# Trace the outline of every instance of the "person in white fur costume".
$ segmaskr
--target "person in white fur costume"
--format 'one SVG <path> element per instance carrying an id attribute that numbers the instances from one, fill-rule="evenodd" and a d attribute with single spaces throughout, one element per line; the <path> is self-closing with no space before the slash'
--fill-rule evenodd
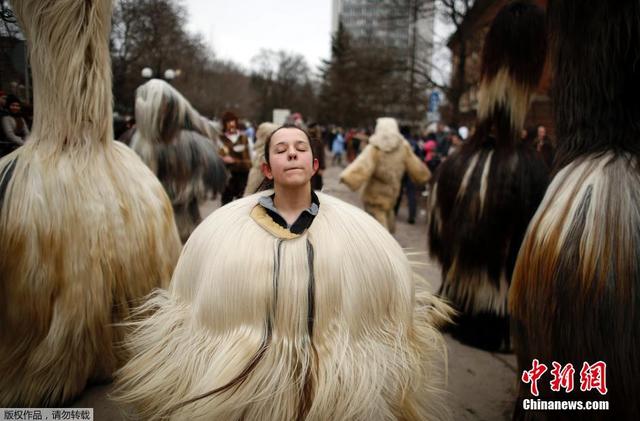
<path id="1" fill-rule="evenodd" d="M 28 42 L 34 85 L 34 119 L 32 133 L 26 144 L 0 160 L 0 407 L 37 407 L 65 405 L 80 394 L 87 384 L 109 380 L 113 371 L 124 362 L 125 354 L 116 344 L 123 339 L 125 329 L 119 325 L 153 288 L 168 285 L 181 248 L 170 202 L 160 182 L 134 152 L 122 143 L 113 141 L 112 118 L 111 68 L 109 54 L 112 0 L 19 0 L 12 3 Z"/>
<path id="2" fill-rule="evenodd" d="M 269 122 L 262 122 L 259 126 L 256 132 L 256 140 L 254 144 L 254 152 L 252 160 L 252 167 L 249 172 L 247 184 L 244 192 L 244 196 L 248 196 L 256 192 L 259 188 L 264 178 L 261 168 L 263 163 L 265 162 L 264 157 L 264 146 L 268 137 L 279 125 Z"/>
<path id="3" fill-rule="evenodd" d="M 363 151 L 340 175 L 340 181 L 354 191 L 364 186 L 362 195 L 365 211 L 370 214 L 392 233 L 395 233 L 395 218 L 394 207 L 400 193 L 403 175 L 405 171 L 416 185 L 423 185 L 429 180 L 431 175 L 428 169 L 414 153 L 410 144 L 400 133 L 395 119 L 385 117 L 378 118 L 374 134 L 369 138 L 369 142 Z"/>
<path id="4" fill-rule="evenodd" d="M 139 311 L 154 315 L 137 323 L 126 344 L 133 357 L 118 373 L 114 397 L 122 403 L 133 404 L 142 419 L 203 420 L 425 420 L 450 418 L 442 393 L 445 345 L 437 327 L 449 318 L 449 307 L 430 294 L 424 280 L 415 274 L 401 247 L 382 226 L 360 209 L 332 197 L 311 191 L 310 179 L 319 164 L 313 158 L 307 133 L 298 128 L 283 126 L 272 133 L 265 146 L 264 176 L 274 181 L 274 188 L 230 203 L 214 212 L 196 229 L 184 247 L 169 290 L 159 290 Z"/>

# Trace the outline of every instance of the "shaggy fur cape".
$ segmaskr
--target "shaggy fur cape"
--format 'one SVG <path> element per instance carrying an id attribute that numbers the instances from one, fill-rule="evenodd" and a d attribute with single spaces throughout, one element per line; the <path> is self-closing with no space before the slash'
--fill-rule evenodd
<path id="1" fill-rule="evenodd" d="M 112 4 L 110 0 L 83 1 L 71 0 L 20 0 L 12 4 L 28 40 L 34 84 L 35 112 L 32 134 L 25 145 L 0 160 L 0 407 L 34 407 L 61 406 L 81 393 L 88 383 L 109 379 L 113 370 L 123 363 L 124 355 L 113 343 L 123 340 L 123 328 L 113 325 L 130 316 L 130 307 L 156 287 L 167 285 L 181 248 L 169 200 L 158 180 L 137 156 L 126 145 L 112 141 L 111 82 L 108 44 Z"/>
<path id="2" fill-rule="evenodd" d="M 214 195 L 224 188 L 227 176 L 224 164 L 218 155 L 214 140 L 216 135 L 212 128 L 179 92 L 166 82 L 158 79 L 153 79 L 136 89 L 136 116 L 137 130 L 133 138 L 131 146 L 160 179 L 172 202 L 181 239 L 185 241 L 198 223 L 202 220 L 199 209 L 199 203 L 206 198 L 209 191 Z"/>
<path id="3" fill-rule="evenodd" d="M 364 185 L 362 193 L 362 200 L 366 207 L 376 207 L 385 212 L 389 212 L 394 208 L 400 192 L 403 175 L 406 171 L 415 184 L 424 185 L 429 179 L 431 175 L 428 169 L 414 153 L 410 145 L 399 132 L 397 122 L 391 118 L 378 118 L 375 133 L 369 138 L 369 143 L 362 152 L 340 175 L 340 181 L 354 191 L 359 189 Z"/>
<path id="4" fill-rule="evenodd" d="M 126 344 L 134 357 L 119 373 L 115 395 L 120 401 L 134 404 L 141 418 L 155 420 L 167 415 L 170 419 L 271 420 L 430 420 L 448 417 L 442 394 L 444 342 L 436 327 L 448 317 L 448 308 L 426 290 L 425 280 L 418 278 L 398 243 L 372 218 L 359 209 L 319 192 L 320 210 L 309 229 L 298 236 L 274 223 L 261 206 L 256 205 L 261 194 L 272 194 L 267 191 L 235 201 L 214 212 L 194 232 L 186 244 L 169 289 L 154 294 L 140 312 L 154 311 L 154 315 L 138 323 Z"/>
<path id="5" fill-rule="evenodd" d="M 246 187 L 244 192 L 244 196 L 251 195 L 257 191 L 264 179 L 264 176 L 261 170 L 261 164 L 265 162 L 264 155 L 265 157 L 265 148 L 266 140 L 273 131 L 279 127 L 276 124 L 268 122 L 262 122 L 259 126 L 256 132 L 256 140 L 253 146 L 254 151 L 252 161 L 252 166 L 249 173 Z"/>
<path id="6" fill-rule="evenodd" d="M 431 192 L 429 206 L 429 250 L 442 266 L 441 296 L 452 302 L 460 313 L 451 332 L 465 343 L 491 350 L 508 350 L 510 346 L 507 295 L 515 260 L 527 225 L 542 198 L 547 182 L 547 171 L 543 161 L 537 157 L 533 149 L 518 140 L 528 107 L 530 95 L 539 80 L 545 59 L 546 47 L 543 12 L 536 6 L 516 2 L 505 7 L 499 12 L 488 33 L 484 44 L 477 127 L 473 137 L 440 166 Z"/>
<path id="7" fill-rule="evenodd" d="M 561 393 L 562 399 L 609 400 L 609 411 L 542 412 L 529 413 L 522 411 L 521 400 L 530 397 L 529 385 L 521 384 L 515 419 L 582 420 L 601 419 L 640 420 L 640 359 L 637 355 L 640 345 L 640 112 L 637 101 L 640 84 L 640 1 L 617 2 L 614 6 L 608 2 L 564 0 L 548 2 L 554 73 L 553 99 L 558 142 L 556 165 L 558 170 L 527 232 L 514 272 L 510 306 L 513 317 L 514 336 L 520 372 L 531 369 L 532 359 L 536 358 L 550 367 L 554 360 L 563 365 L 572 363 L 575 370 L 575 388 L 571 395 Z M 583 393 L 580 389 L 580 372 L 585 362 L 592 364 L 600 361 L 607 363 L 605 379 L 609 392 L 603 396 L 594 390 Z M 558 392 L 549 391 L 549 382 L 540 382 L 540 399 L 557 399 Z"/>

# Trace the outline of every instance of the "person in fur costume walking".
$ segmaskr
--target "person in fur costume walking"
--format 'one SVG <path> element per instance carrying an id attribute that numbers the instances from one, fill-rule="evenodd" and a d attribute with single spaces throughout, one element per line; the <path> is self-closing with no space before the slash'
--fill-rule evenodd
<path id="1" fill-rule="evenodd" d="M 436 328 L 448 318 L 449 308 L 429 292 L 425 280 L 418 276 L 398 243 L 379 223 L 358 208 L 311 189 L 310 178 L 319 165 L 312 155 L 309 137 L 301 128 L 286 126 L 274 131 L 265 144 L 264 176 L 274 182 L 274 189 L 243 198 L 214 211 L 193 233 L 183 251 L 169 290 L 159 290 L 139 311 L 152 316 L 137 323 L 126 344 L 133 358 L 118 374 L 114 396 L 121 402 L 133 404 L 142 419 L 215 420 L 434 420 L 449 418 L 442 391 L 444 342 Z"/>
<path id="2" fill-rule="evenodd" d="M 640 111 L 637 100 L 640 85 L 640 1 L 624 1 L 613 4 L 597 1 L 551 0 L 548 7 L 553 83 L 552 91 L 557 139 L 554 177 L 529 227 L 516 263 L 510 297 L 515 347 L 520 373 L 531 370 L 533 359 L 537 359 L 551 371 L 556 363 L 568 370 L 571 363 L 577 384 L 570 394 L 551 390 L 548 372 L 538 383 L 538 396 L 533 396 L 529 384 L 521 382 L 514 420 L 640 420 L 640 359 L 637 355 L 640 345 Z M 585 401 L 608 401 L 608 411 L 522 411 L 523 399 L 555 400 L 560 392 L 561 399 Z"/>
<path id="3" fill-rule="evenodd" d="M 114 344 L 123 340 L 123 328 L 117 324 L 130 315 L 130 308 L 155 288 L 168 285 L 181 248 L 170 202 L 160 182 L 132 150 L 122 143 L 113 141 L 112 120 L 111 68 L 108 56 L 112 0 L 18 0 L 12 5 L 28 41 L 34 87 L 35 113 L 31 136 L 26 144 L 0 160 L 0 407 L 30 407 L 61 406 L 78 396 L 89 383 L 108 380 L 114 370 L 124 362 L 125 354 Z"/>
<path id="4" fill-rule="evenodd" d="M 406 172 L 412 181 L 417 185 L 424 185 L 430 178 L 431 174 L 428 169 L 413 152 L 411 145 L 400 133 L 396 120 L 391 117 L 378 118 L 374 134 L 369 139 L 369 143 L 362 152 L 340 175 L 340 181 L 345 184 L 353 191 L 358 190 L 364 185 L 362 195 L 365 211 L 371 215 L 393 234 L 395 231 L 395 218 L 394 207 L 400 193 L 403 176 Z"/>
<path id="5" fill-rule="evenodd" d="M 218 154 L 214 131 L 182 95 L 166 81 L 153 79 L 137 88 L 135 110 L 137 129 L 133 137 L 131 146 L 159 178 L 172 201 L 175 216 L 181 239 L 185 242 L 193 230 L 202 220 L 199 209 L 200 202 L 206 198 L 209 191 L 214 195 L 223 190 L 227 179 L 225 166 Z"/>
<path id="6" fill-rule="evenodd" d="M 524 2 L 513 2 L 502 8 L 493 22 L 486 36 L 482 56 L 478 116 L 475 133 L 460 149 L 440 165 L 430 196 L 429 209 L 429 250 L 442 266 L 442 284 L 438 293 L 452 303 L 459 313 L 451 330 L 453 336 L 470 345 L 492 351 L 507 351 L 511 350 L 507 304 L 507 296 L 514 264 L 526 228 L 543 196 L 548 180 L 547 168 L 531 147 L 520 140 L 520 134 L 529 105 L 529 98 L 539 81 L 546 58 L 546 40 L 544 13 L 538 6 Z"/>

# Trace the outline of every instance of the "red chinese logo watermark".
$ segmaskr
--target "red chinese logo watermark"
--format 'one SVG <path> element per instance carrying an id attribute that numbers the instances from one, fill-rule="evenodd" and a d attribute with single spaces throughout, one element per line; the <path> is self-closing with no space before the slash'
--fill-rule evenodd
<path id="1" fill-rule="evenodd" d="M 607 394 L 606 377 L 606 363 L 602 361 L 591 364 L 584 362 L 580 373 L 580 390 L 584 392 L 596 389 L 601 395 Z M 549 384 L 552 391 L 557 392 L 563 390 L 567 393 L 574 391 L 574 376 L 576 371 L 571 363 L 563 365 L 553 360 L 550 373 L 553 377 Z M 520 379 L 526 384 L 530 384 L 530 391 L 533 396 L 539 396 L 538 381 L 548 371 L 548 367 L 537 359 L 533 359 L 531 370 L 524 370 Z"/>
<path id="2" fill-rule="evenodd" d="M 574 389 L 574 378 L 575 370 L 572 364 L 570 363 L 563 367 L 558 363 L 554 361 L 552 364 L 554 368 L 551 371 L 553 378 L 550 383 L 552 391 L 557 392 L 561 391 L 563 388 L 568 394 Z"/>
<path id="3" fill-rule="evenodd" d="M 599 361 L 591 365 L 584 361 L 580 374 L 580 380 L 581 382 L 580 391 L 588 391 L 595 389 L 602 395 L 607 394 L 606 377 L 606 363 L 602 361 Z"/>
<path id="4" fill-rule="evenodd" d="M 528 371 L 524 371 L 522 375 L 522 381 L 525 383 L 529 383 L 531 384 L 530 388 L 531 392 L 535 397 L 539 395 L 537 383 L 540 378 L 547 370 L 547 366 L 544 364 L 540 364 L 538 360 L 534 359 L 532 363 L 532 369 Z"/>

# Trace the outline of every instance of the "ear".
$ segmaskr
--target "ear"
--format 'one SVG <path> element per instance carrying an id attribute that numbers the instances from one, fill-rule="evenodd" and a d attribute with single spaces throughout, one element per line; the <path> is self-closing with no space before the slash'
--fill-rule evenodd
<path id="1" fill-rule="evenodd" d="M 314 158 L 313 163 L 313 174 L 315 175 L 317 172 L 319 168 L 319 162 L 317 158 Z"/>
<path id="2" fill-rule="evenodd" d="M 270 167 L 268 163 L 264 162 L 262 162 L 261 165 L 261 170 L 263 174 L 267 179 L 272 180 L 273 180 L 273 175 Z"/>

